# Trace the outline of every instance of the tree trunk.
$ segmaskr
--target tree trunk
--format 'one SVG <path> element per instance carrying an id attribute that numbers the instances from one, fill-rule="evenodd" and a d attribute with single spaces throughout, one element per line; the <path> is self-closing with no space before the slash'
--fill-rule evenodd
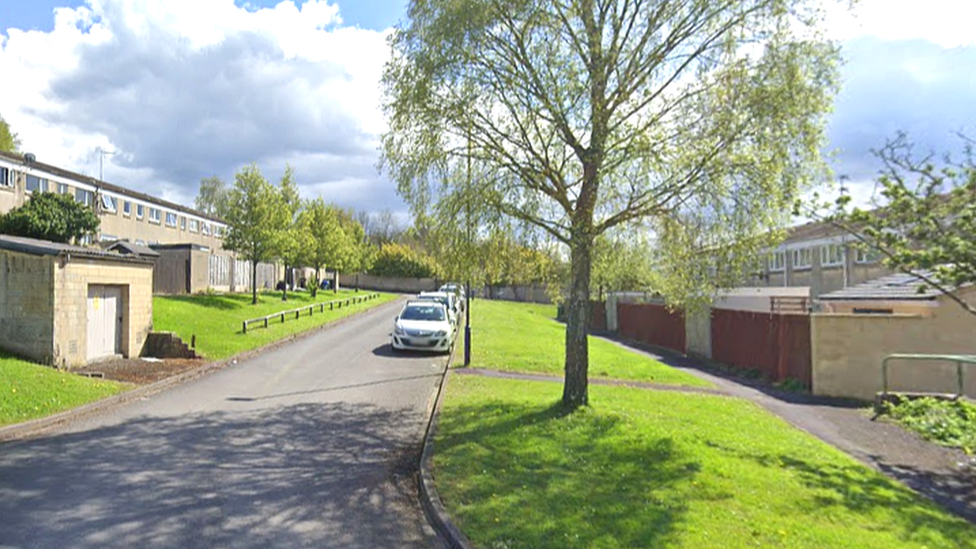
<path id="1" fill-rule="evenodd" d="M 565 366 L 564 391 L 562 401 L 564 407 L 569 411 L 588 404 L 588 352 L 589 312 L 589 286 L 590 282 L 592 237 L 580 235 L 575 238 L 571 247 L 571 284 L 566 311 Z"/>
<path id="2" fill-rule="evenodd" d="M 311 290 L 311 294 L 313 298 L 317 297 L 317 292 L 321 282 L 320 279 L 320 267 L 316 265 L 315 272 L 315 283 Z"/>
<path id="3" fill-rule="evenodd" d="M 256 259 L 251 261 L 252 271 L 252 305 L 256 305 L 258 301 L 257 298 L 257 287 L 256 283 L 257 275 L 256 271 L 257 267 L 257 263 Z"/>

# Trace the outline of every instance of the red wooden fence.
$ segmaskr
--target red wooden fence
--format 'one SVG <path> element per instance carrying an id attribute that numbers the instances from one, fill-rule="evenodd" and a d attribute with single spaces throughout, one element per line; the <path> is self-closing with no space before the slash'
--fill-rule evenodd
<path id="1" fill-rule="evenodd" d="M 711 325 L 711 346 L 713 359 L 735 367 L 758 369 L 766 379 L 777 382 L 792 379 L 802 382 L 808 388 L 812 386 L 810 316 L 806 314 L 775 314 L 715 309 L 712 314 Z"/>
<path id="2" fill-rule="evenodd" d="M 605 333 L 607 330 L 607 326 L 606 303 L 602 301 L 590 301 L 591 310 L 590 333 Z"/>
<path id="3" fill-rule="evenodd" d="M 686 343 L 685 322 L 683 313 L 679 311 L 670 312 L 664 306 L 655 304 L 643 304 L 617 303 L 618 332 L 626 338 L 644 343 L 672 349 L 681 353 L 685 352 Z"/>

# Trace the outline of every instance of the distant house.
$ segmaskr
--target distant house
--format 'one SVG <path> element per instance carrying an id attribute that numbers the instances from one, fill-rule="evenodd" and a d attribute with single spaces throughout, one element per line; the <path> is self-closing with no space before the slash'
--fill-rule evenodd
<path id="1" fill-rule="evenodd" d="M 813 298 L 893 273 L 881 264 L 878 254 L 857 248 L 855 238 L 838 227 L 826 222 L 814 222 L 791 228 L 783 243 L 769 251 L 758 274 L 747 282 L 748 286 L 787 287 L 809 287 Z"/>
<path id="2" fill-rule="evenodd" d="M 106 357 L 138 357 L 152 327 L 152 296 L 153 262 L 151 258 L 0 234 L 0 348 L 42 363 L 65 367 L 77 366 Z"/>

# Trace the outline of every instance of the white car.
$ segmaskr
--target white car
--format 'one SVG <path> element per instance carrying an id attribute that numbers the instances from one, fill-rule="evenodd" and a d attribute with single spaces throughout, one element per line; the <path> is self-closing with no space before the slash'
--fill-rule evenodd
<path id="1" fill-rule="evenodd" d="M 457 326 L 458 319 L 460 314 L 460 310 L 459 303 L 456 298 L 455 294 L 448 292 L 421 292 L 414 300 L 430 300 L 440 302 L 446 306 L 452 325 Z"/>
<path id="2" fill-rule="evenodd" d="M 432 300 L 412 300 L 407 303 L 396 318 L 391 343 L 393 350 L 420 350 L 424 351 L 449 352 L 451 348 L 453 339 L 453 325 L 449 317 L 447 309 L 442 303 Z"/>

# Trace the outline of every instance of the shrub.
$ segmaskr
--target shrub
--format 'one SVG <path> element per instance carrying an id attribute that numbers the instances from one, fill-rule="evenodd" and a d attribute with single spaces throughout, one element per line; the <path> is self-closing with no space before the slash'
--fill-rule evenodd
<path id="1" fill-rule="evenodd" d="M 961 399 L 957 400 L 948 400 L 926 397 L 915 399 L 903 398 L 899 401 L 886 403 L 882 411 L 907 428 L 917 432 L 927 439 L 945 446 L 960 448 L 968 453 L 976 452 L 976 405 Z"/>

